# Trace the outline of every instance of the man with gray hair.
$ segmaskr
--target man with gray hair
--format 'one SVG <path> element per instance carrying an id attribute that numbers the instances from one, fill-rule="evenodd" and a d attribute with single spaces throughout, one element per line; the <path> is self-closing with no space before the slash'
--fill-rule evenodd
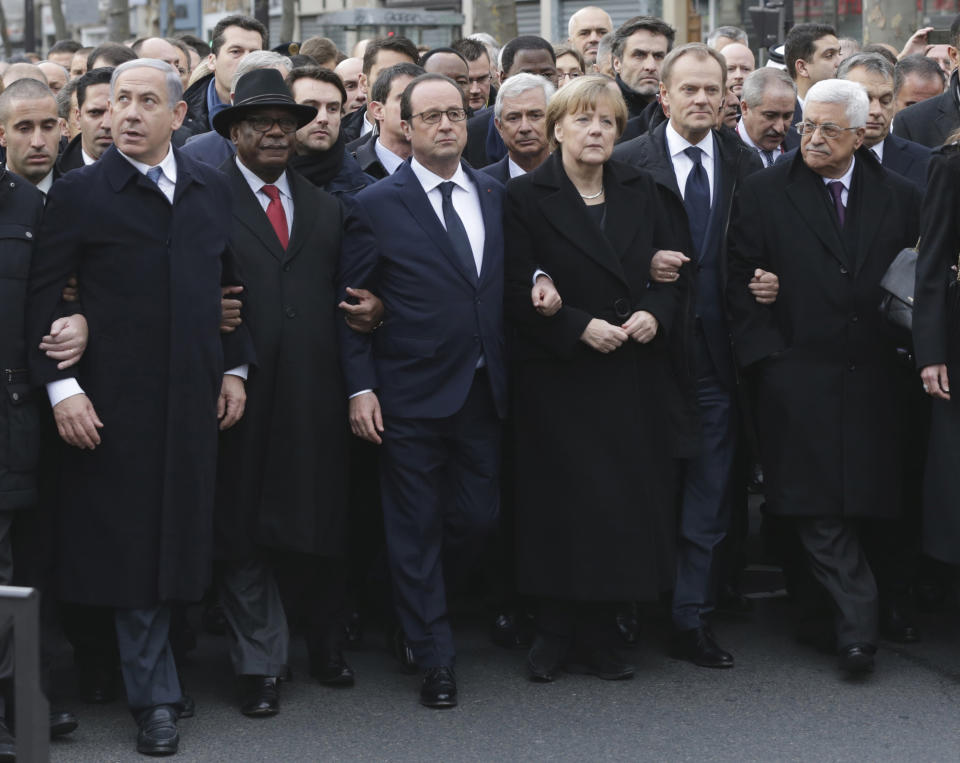
<path id="1" fill-rule="evenodd" d="M 799 153 L 742 182 L 729 233 L 727 299 L 738 364 L 755 378 L 757 395 L 756 420 L 764 471 L 767 512 L 793 522 L 812 573 L 836 604 L 833 627 L 840 668 L 851 675 L 872 671 L 878 638 L 878 590 L 861 542 L 862 527 L 875 520 L 895 518 L 901 511 L 905 410 L 913 375 L 903 366 L 878 307 L 881 279 L 900 250 L 917 243 L 921 196 L 914 184 L 880 166 L 863 146 L 870 104 L 860 84 L 830 78 L 812 85 L 805 97 Z M 759 268 L 779 275 L 781 294 L 773 305 L 759 305 L 748 288 Z"/>
<path id="2" fill-rule="evenodd" d="M 796 101 L 796 87 L 792 79 L 784 70 L 764 67 L 749 74 L 744 81 L 741 102 L 742 116 L 735 129 L 742 141 L 749 147 L 757 151 L 765 167 L 769 167 L 787 150 L 795 146 L 786 145 L 787 137 L 794 134 L 791 129 Z"/>
<path id="3" fill-rule="evenodd" d="M 613 31 L 614 27 L 609 13 L 600 7 L 592 6 L 586 6 L 576 11 L 570 18 L 568 24 L 568 44 L 576 48 L 583 57 L 586 65 L 591 66 L 596 62 L 599 42 L 601 38 Z"/>
<path id="4" fill-rule="evenodd" d="M 598 43 L 596 54 L 596 59 L 593 65 L 594 72 L 612 78 L 616 76 L 613 66 L 612 59 L 612 53 L 614 40 L 615 36 L 614 33 L 608 33 L 602 37 Z"/>
<path id="5" fill-rule="evenodd" d="M 218 168 L 229 158 L 235 155 L 235 146 L 231 141 L 214 130 L 190 136 L 182 147 L 183 152 L 195 159 Z M 275 69 L 281 72 L 282 77 L 286 77 L 293 67 L 290 58 L 272 51 L 254 51 L 244 55 L 234 72 L 230 87 L 230 100 L 232 104 L 237 84 L 240 78 L 249 72 L 260 69 Z"/>
<path id="6" fill-rule="evenodd" d="M 749 47 L 748 36 L 744 30 L 734 26 L 720 26 L 711 32 L 706 39 L 706 44 L 713 49 L 720 51 L 729 44 L 738 43 Z"/>
<path id="7" fill-rule="evenodd" d="M 244 414 L 246 365 L 254 359 L 245 325 L 226 335 L 219 332 L 221 283 L 237 283 L 228 244 L 231 224 L 230 191 L 224 176 L 171 148 L 171 136 L 186 114 L 179 75 L 169 64 L 153 59 L 137 59 L 116 67 L 110 85 L 113 144 L 96 163 L 67 173 L 51 190 L 28 280 L 27 346 L 37 347 L 48 328 L 70 274 L 83 272 L 83 311 L 95 339 L 77 365 L 65 370 L 37 350 L 27 358 L 33 381 L 46 387 L 62 446 L 62 483 L 71 487 L 60 495 L 54 528 L 59 597 L 67 603 L 112 608 L 122 673 L 129 705 L 139 726 L 138 752 L 156 755 L 176 753 L 179 741 L 176 721 L 182 693 L 169 639 L 171 602 L 200 600 L 209 584 L 218 429 L 229 429 Z"/>
<path id="8" fill-rule="evenodd" d="M 883 167 L 910 180 L 923 192 L 926 188 L 927 174 L 931 150 L 925 146 L 892 134 L 890 130 L 896 107 L 894 89 L 894 66 L 882 56 L 874 53 L 860 53 L 847 58 L 841 63 L 837 73 L 838 78 L 858 83 L 863 87 L 871 102 L 865 129 L 864 146 L 872 151 Z"/>
<path id="9" fill-rule="evenodd" d="M 505 185 L 509 179 L 530 172 L 543 163 L 550 153 L 546 124 L 546 114 L 547 106 L 556 89 L 548 80 L 537 75 L 521 73 L 506 80 L 498 92 L 494 108 L 494 123 L 508 150 L 507 156 L 497 162 L 484 167 L 483 171 Z"/>

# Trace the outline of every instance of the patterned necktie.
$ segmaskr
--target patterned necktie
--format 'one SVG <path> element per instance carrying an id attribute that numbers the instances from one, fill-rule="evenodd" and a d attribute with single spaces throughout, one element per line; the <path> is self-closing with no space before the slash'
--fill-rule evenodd
<path id="1" fill-rule="evenodd" d="M 840 227 L 843 228 L 845 221 L 845 207 L 842 200 L 842 193 L 844 189 L 843 183 L 839 181 L 830 181 L 827 185 L 833 200 Z"/>
<path id="2" fill-rule="evenodd" d="M 694 164 L 686 180 L 684 199 L 684 204 L 688 216 L 690 231 L 696 253 L 699 257 L 702 250 L 710 213 L 710 190 L 708 177 L 701 160 L 702 151 L 699 147 L 691 146 L 683 150 Z"/>
<path id="3" fill-rule="evenodd" d="M 264 194 L 268 196 L 270 200 L 266 210 L 266 214 L 284 250 L 288 248 L 289 240 L 288 227 L 286 215 L 280 199 L 279 189 L 275 185 L 267 184 L 260 189 Z"/>
<path id="4" fill-rule="evenodd" d="M 762 155 L 764 159 L 765 163 L 765 167 L 773 166 L 772 165 L 774 162 L 774 156 L 773 151 L 759 149 L 759 151 Z"/>
<path id="5" fill-rule="evenodd" d="M 462 264 L 475 280 L 477 276 L 477 265 L 468 236 L 462 221 L 455 209 L 452 202 L 452 194 L 455 184 L 451 181 L 447 181 L 440 184 L 439 188 L 442 195 L 442 210 L 447 233 L 455 251 Z"/>
<path id="6" fill-rule="evenodd" d="M 163 173 L 162 169 L 158 166 L 148 168 L 146 175 L 151 181 L 159 187 L 159 180 Z"/>

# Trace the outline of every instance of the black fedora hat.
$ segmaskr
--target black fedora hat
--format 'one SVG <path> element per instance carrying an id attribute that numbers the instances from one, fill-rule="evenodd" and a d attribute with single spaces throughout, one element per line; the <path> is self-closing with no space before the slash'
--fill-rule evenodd
<path id="1" fill-rule="evenodd" d="M 237 81 L 233 105 L 217 113 L 213 119 L 213 127 L 221 135 L 229 139 L 231 125 L 242 119 L 252 111 L 267 108 L 285 108 L 297 121 L 299 129 L 317 117 L 317 108 L 295 103 L 279 71 L 275 69 L 256 69 L 245 74 Z"/>

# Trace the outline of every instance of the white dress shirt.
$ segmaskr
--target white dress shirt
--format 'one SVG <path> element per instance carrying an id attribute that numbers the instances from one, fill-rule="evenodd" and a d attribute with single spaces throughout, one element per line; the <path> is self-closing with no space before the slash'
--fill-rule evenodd
<path id="1" fill-rule="evenodd" d="M 280 201 L 286 217 L 288 238 L 292 235 L 294 205 L 288 179 L 285 170 L 278 179 L 272 183 L 279 191 Z M 263 187 L 269 184 L 250 170 L 241 162 L 239 157 L 235 157 L 236 165 L 256 197 L 265 213 L 271 200 L 269 196 L 262 191 Z"/>
<path id="2" fill-rule="evenodd" d="M 371 121 L 372 114 L 369 109 L 367 109 L 362 120 L 360 136 L 365 135 L 373 131 L 374 124 Z"/>
<path id="3" fill-rule="evenodd" d="M 399 167 L 406 161 L 401 157 L 385 147 L 377 137 L 374 143 L 374 150 L 377 158 L 384 169 L 389 175 L 393 175 Z"/>
<path id="4" fill-rule="evenodd" d="M 848 201 L 849 195 L 855 163 L 855 157 L 851 157 L 851 162 L 849 168 L 841 178 L 833 178 L 821 177 L 825 186 L 832 182 L 838 181 L 843 184 L 843 189 L 841 193 L 841 200 L 845 208 L 848 206 Z"/>
<path id="5" fill-rule="evenodd" d="M 47 383 L 46 387 L 51 406 L 54 407 L 66 398 L 85 393 L 75 376 Z M 158 186 L 168 200 L 172 204 L 176 183 L 177 172 L 176 161 L 171 148 L 168 148 L 168 152 L 160 165 L 162 174 L 158 180 Z M 247 379 L 249 369 L 247 364 L 243 364 L 224 373 Z M 144 176 L 151 166 L 137 161 L 118 151 L 129 162 Z"/>
<path id="6" fill-rule="evenodd" d="M 754 149 L 759 157 L 765 168 L 773 165 L 768 163 L 761 148 L 757 146 L 750 136 L 741 118 L 738 122 L 735 129 L 738 135 L 746 146 Z M 782 144 L 771 151 L 775 161 L 784 151 Z"/>
<path id="7" fill-rule="evenodd" d="M 681 196 L 684 196 L 687 179 L 694 166 L 694 162 L 684 153 L 685 149 L 693 145 L 679 134 L 673 127 L 672 122 L 667 122 L 666 137 L 667 147 L 673 166 Z M 706 172 L 709 183 L 711 203 L 714 196 L 714 164 L 715 155 L 714 138 L 711 130 L 696 146 L 702 150 L 701 162 Z"/>
<path id="8" fill-rule="evenodd" d="M 508 156 L 508 164 L 509 178 L 514 178 L 528 173 L 521 167 Z"/>
<path id="9" fill-rule="evenodd" d="M 54 180 L 54 171 L 52 170 L 40 181 L 36 184 L 36 188 L 44 194 L 44 203 L 47 195 L 48 195 Z"/>
<path id="10" fill-rule="evenodd" d="M 485 229 L 478 190 L 464 171 L 462 166 L 458 166 L 456 172 L 450 179 L 455 185 L 451 197 L 454 208 L 461 220 L 466 231 L 474 257 L 478 276 L 481 271 L 485 237 Z M 439 187 L 446 180 L 424 167 L 414 158 L 411 162 L 412 169 L 424 190 L 436 214 L 446 230 L 442 209 L 442 194 Z"/>
<path id="11" fill-rule="evenodd" d="M 95 163 L 96 159 L 89 155 L 81 145 L 81 155 L 84 166 L 88 166 Z"/>

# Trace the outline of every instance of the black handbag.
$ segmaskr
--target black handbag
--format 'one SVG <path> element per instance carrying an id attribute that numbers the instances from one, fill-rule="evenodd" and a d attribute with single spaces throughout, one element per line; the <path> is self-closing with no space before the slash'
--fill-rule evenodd
<path id="1" fill-rule="evenodd" d="M 918 252 L 916 247 L 905 248 L 900 251 L 888 268 L 881 281 L 880 285 L 884 292 L 879 308 L 886 321 L 899 332 L 912 333 L 913 310 Z"/>

